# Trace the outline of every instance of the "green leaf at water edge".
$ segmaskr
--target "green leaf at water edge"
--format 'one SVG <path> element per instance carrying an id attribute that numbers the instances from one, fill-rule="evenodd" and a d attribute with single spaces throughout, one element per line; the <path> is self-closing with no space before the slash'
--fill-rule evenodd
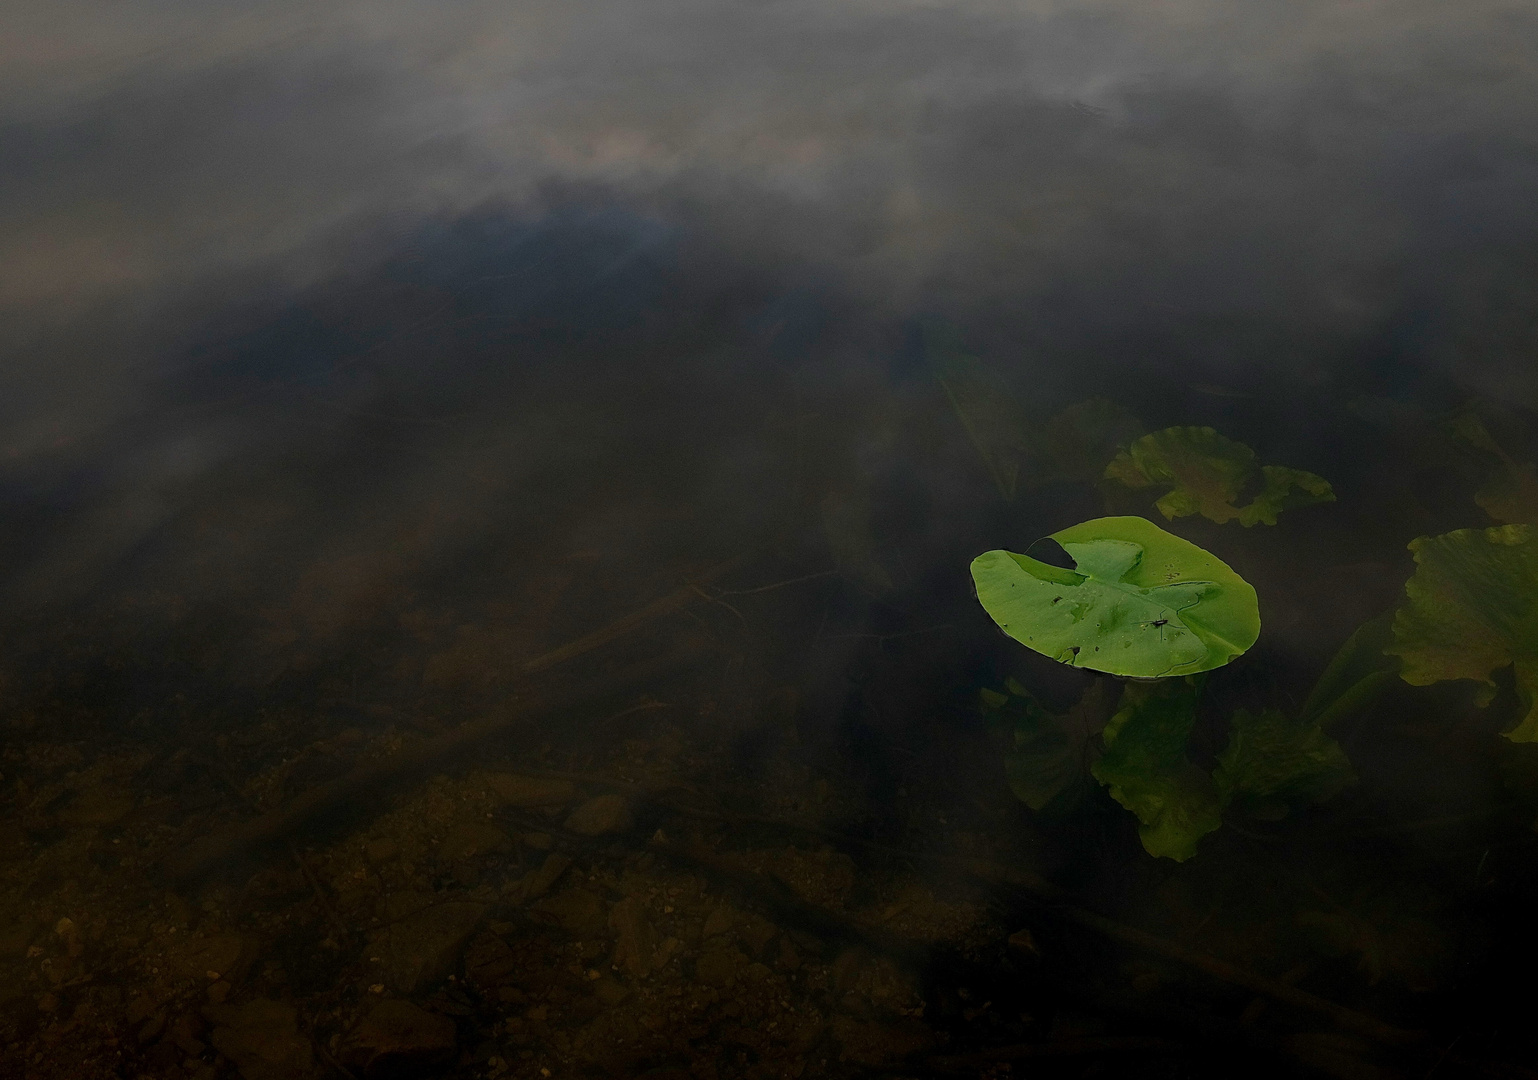
<path id="1" fill-rule="evenodd" d="M 1186 744 L 1194 724 L 1197 687 L 1188 679 L 1126 685 L 1120 706 L 1102 734 L 1106 752 L 1092 768 L 1093 776 L 1108 788 L 1113 798 L 1139 818 L 1141 843 L 1150 854 L 1183 861 L 1195 855 L 1199 839 L 1222 825 L 1222 799 L 1214 781 L 1186 757 Z"/>
<path id="2" fill-rule="evenodd" d="M 1468 529 L 1417 539 L 1409 545 L 1418 567 L 1406 586 L 1406 599 L 1396 613 L 1393 625 L 1394 641 L 1386 651 L 1403 659 L 1402 679 L 1413 685 L 1428 685 L 1442 680 L 1471 679 L 1484 683 L 1479 703 L 1488 704 L 1496 690 L 1492 672 L 1511 665 L 1524 715 L 1506 737 L 1516 742 L 1538 742 L 1538 529 L 1516 524 L 1484 529 Z"/>
<path id="3" fill-rule="evenodd" d="M 1285 815 L 1288 804 L 1325 801 L 1356 781 L 1355 773 L 1341 746 L 1315 723 L 1293 720 L 1274 709 L 1256 714 L 1240 709 L 1232 717 L 1229 743 L 1219 755 L 1213 778 L 1225 804 L 1236 801 L 1254 816 L 1274 819 Z"/>
<path id="4" fill-rule="evenodd" d="M 980 603 L 1006 634 L 1038 652 L 1073 666 L 1132 677 L 1165 677 L 1190 674 L 1222 666 L 1254 645 L 1260 626 L 1256 591 L 1227 565 L 1204 550 L 1136 516 L 1095 519 L 1051 534 L 1076 563 L 1076 570 L 1063 569 L 1020 554 L 997 550 L 978 555 L 970 567 Z"/>

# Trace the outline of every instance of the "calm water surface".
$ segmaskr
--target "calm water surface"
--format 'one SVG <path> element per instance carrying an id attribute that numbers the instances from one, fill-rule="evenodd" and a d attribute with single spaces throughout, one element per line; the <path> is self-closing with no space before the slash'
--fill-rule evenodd
<path id="1" fill-rule="evenodd" d="M 1523 3 L 777 3 L 245 5 L 79 2 L 8 14 L 0 87 L 0 1075 L 43 1078 L 1036 1076 L 1437 1078 L 1538 1076 L 1528 996 L 1538 882 L 1538 751 L 1525 728 L 1538 662 L 1538 442 L 1538 18 Z M 1148 688 L 1055 662 L 1002 635 L 975 598 L 970 560 L 1106 514 L 1142 516 L 1220 557 L 1257 589 L 1262 629 L 1254 648 L 1208 675 L 1189 711 L 1156 731 L 1125 711 Z M 1281 466 L 1307 473 L 1272 523 L 1221 520 L 1254 503 Z M 1427 552 L 1479 549 L 1472 578 L 1434 578 Z M 1146 438 L 1175 427 L 1161 472 Z"/>

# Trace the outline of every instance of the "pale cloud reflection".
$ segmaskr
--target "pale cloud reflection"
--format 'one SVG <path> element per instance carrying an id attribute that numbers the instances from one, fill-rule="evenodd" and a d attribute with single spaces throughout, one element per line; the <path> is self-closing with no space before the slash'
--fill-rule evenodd
<path id="1" fill-rule="evenodd" d="M 1234 3 L 1229 0 L 994 0 L 715 2 L 398 2 L 210 4 L 65 0 L 12 12 L 0 44 L 0 282 L 12 445 L 71 389 L 60 365 L 119 405 L 136 398 L 121 373 L 157 354 L 174 311 L 219 288 L 299 289 L 369 264 L 424 220 L 445 220 L 491 204 L 536 217 L 550 206 L 551 185 L 577 184 L 640 213 L 685 223 L 751 262 L 803 266 L 895 313 L 924 304 L 1024 320 L 1069 292 L 1085 317 L 1113 328 L 1184 319 L 1273 319 L 1300 335 L 1371 336 L 1410 308 L 1432 310 L 1424 354 L 1482 389 L 1533 399 L 1538 383 L 1523 364 L 1535 273 L 1524 255 L 1534 236 L 1538 14 L 1516 0 L 1388 0 Z M 63 345 L 89 323 L 114 346 Z"/>

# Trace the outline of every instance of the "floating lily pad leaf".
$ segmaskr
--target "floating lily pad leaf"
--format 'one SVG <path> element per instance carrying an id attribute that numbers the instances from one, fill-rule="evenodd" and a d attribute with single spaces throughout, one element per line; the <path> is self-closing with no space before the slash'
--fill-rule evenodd
<path id="1" fill-rule="evenodd" d="M 1024 409 L 1009 391 L 985 370 L 980 359 L 967 353 L 955 328 L 939 321 L 930 321 L 923 326 L 924 343 L 933 372 L 974 447 L 984 462 L 1002 498 L 1011 503 L 1016 496 L 1022 464 L 1029 454 L 1029 421 Z"/>
<path id="2" fill-rule="evenodd" d="M 1329 483 L 1312 473 L 1278 466 L 1257 467 L 1254 452 L 1246 445 L 1224 437 L 1209 427 L 1172 427 L 1140 437 L 1108 464 L 1104 476 L 1133 489 L 1162 486 L 1171 488 L 1154 503 L 1167 519 L 1199 514 L 1219 524 L 1238 519 L 1243 525 L 1275 524 L 1277 514 L 1286 509 L 1335 500 Z M 1244 491 L 1258 481 L 1262 486 L 1258 495 L 1242 509 L 1237 503 Z"/>
<path id="3" fill-rule="evenodd" d="M 1406 586 L 1406 600 L 1394 615 L 1393 642 L 1386 651 L 1403 659 L 1402 679 L 1416 686 L 1445 680 L 1470 679 L 1484 683 L 1479 702 L 1487 705 L 1497 689 L 1491 673 L 1509 665 L 1514 668 L 1515 685 L 1525 711 L 1517 726 L 1505 736 L 1515 742 L 1538 742 L 1538 572 L 1538 536 L 1532 526 L 1516 524 L 1483 529 L 1469 529 L 1417 539 L 1409 545 L 1418 567 Z"/>
<path id="4" fill-rule="evenodd" d="M 981 690 L 984 712 L 1006 726 L 1011 746 L 1005 756 L 1006 774 L 1013 794 L 1033 810 L 1042 810 L 1088 775 L 1088 770 L 1097 755 L 1091 740 L 1104 726 L 1113 706 L 1112 683 L 1104 680 L 1093 683 L 1074 707 L 1062 715 L 1043 708 L 1026 690 L 1011 680 L 1006 693 Z"/>
<path id="5" fill-rule="evenodd" d="M 1185 675 L 1220 667 L 1247 650 L 1258 638 L 1260 622 L 1255 590 L 1227 565 L 1207 552 L 1139 517 L 1107 517 L 1086 522 L 1051 535 L 1077 564 L 1072 571 L 1003 550 L 988 551 L 973 560 L 971 571 L 981 605 L 1006 634 L 1034 650 L 1066 664 L 1125 676 L 1152 677 Z"/>
<path id="6" fill-rule="evenodd" d="M 1315 685 L 1300 711 L 1300 720 L 1313 723 L 1326 730 L 1343 717 L 1367 706 L 1398 673 L 1401 665 L 1398 657 L 1386 654 L 1385 650 L 1393 641 L 1392 627 L 1395 612 L 1389 611 L 1359 626 L 1337 652 Z"/>
<path id="7" fill-rule="evenodd" d="M 1156 683 L 1127 685 L 1119 707 L 1102 734 L 1106 752 L 1092 768 L 1093 776 L 1108 788 L 1113 798 L 1139 818 L 1141 843 L 1151 855 L 1182 861 L 1194 856 L 1200 838 L 1222 826 L 1222 800 L 1214 781 L 1186 757 L 1186 744 L 1195 721 L 1196 687 L 1188 680 L 1169 680 Z"/>
<path id="8" fill-rule="evenodd" d="M 1538 525 L 1538 471 L 1532 464 L 1524 465 L 1515 461 L 1491 435 L 1479 417 L 1473 411 L 1466 411 L 1455 418 L 1450 426 L 1455 437 L 1478 452 L 1484 459 L 1487 479 L 1474 496 L 1475 502 L 1498 522 Z"/>
<path id="9" fill-rule="evenodd" d="M 1213 778 L 1225 804 L 1233 802 L 1252 816 L 1272 820 L 1284 817 L 1290 804 L 1325 802 L 1356 781 L 1355 773 L 1341 746 L 1315 723 L 1294 721 L 1275 709 L 1256 714 L 1240 709 L 1232 717 L 1229 743 L 1218 756 Z"/>

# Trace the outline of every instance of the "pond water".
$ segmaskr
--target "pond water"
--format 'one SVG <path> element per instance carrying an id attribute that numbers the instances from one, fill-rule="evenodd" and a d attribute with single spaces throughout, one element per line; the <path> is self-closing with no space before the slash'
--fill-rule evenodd
<path id="1" fill-rule="evenodd" d="M 0 1077 L 534 1077 L 1538 1077 L 1528 994 L 1538 882 L 1538 141 L 1538 16 L 1522 3 L 804 3 L 204 5 L 80 1 L 15 13 L 0 88 Z M 1140 518 L 1215 557 L 1175 601 L 1084 540 L 1127 539 L 1126 523 L 1041 539 L 1102 517 Z M 1088 636 L 1053 596 L 1002 615 L 989 597 L 1042 579 L 1079 589 L 1072 565 L 1106 570 L 1117 609 Z M 1204 617 L 1254 586 L 1260 633 L 1215 639 Z M 1134 642 L 1145 669 L 1091 659 L 1117 633 Z M 1044 562 L 999 562 L 974 584 L 973 558 L 999 548 Z"/>

